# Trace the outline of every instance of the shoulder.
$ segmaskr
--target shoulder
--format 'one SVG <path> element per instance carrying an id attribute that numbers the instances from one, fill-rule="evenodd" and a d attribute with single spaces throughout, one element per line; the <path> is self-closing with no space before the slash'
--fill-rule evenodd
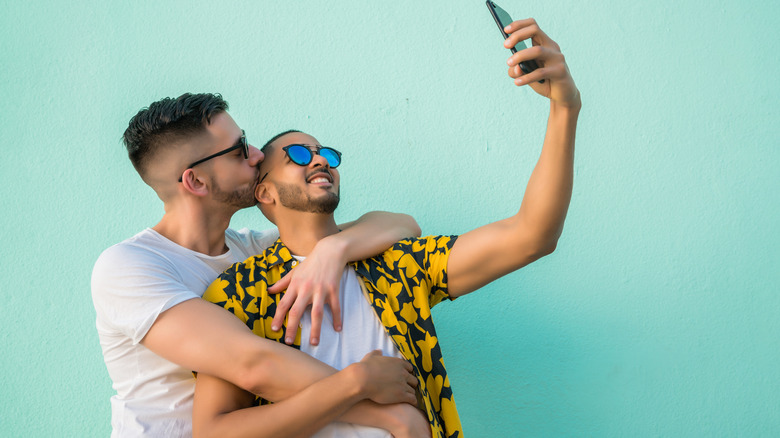
<path id="1" fill-rule="evenodd" d="M 434 235 L 415 238 L 409 238 L 399 241 L 386 251 L 385 255 L 401 252 L 408 254 L 419 254 L 448 253 L 454 244 L 458 236 L 456 235 Z"/>
<path id="2" fill-rule="evenodd" d="M 442 235 L 409 238 L 401 240 L 379 255 L 356 263 L 355 266 L 363 264 L 370 269 L 382 268 L 382 270 L 396 270 L 415 265 L 419 267 L 428 267 L 435 259 L 437 262 L 442 258 L 446 266 L 446 257 L 448 256 L 453 245 L 458 236 L 454 235 L 446 236 Z"/>
<path id="3" fill-rule="evenodd" d="M 248 256 L 260 253 L 273 244 L 279 237 L 278 229 L 274 228 L 270 229 L 257 231 L 244 228 L 237 230 L 229 228 L 225 232 L 227 244 L 231 249 L 242 252 L 248 257 Z"/>
<path id="4" fill-rule="evenodd" d="M 165 243 L 157 239 L 152 230 L 147 229 L 132 237 L 114 245 L 104 250 L 98 258 L 95 264 L 95 270 L 121 265 L 126 267 L 138 264 L 153 264 L 158 265 L 163 261 L 167 259 L 166 254 Z"/>
<path id="5" fill-rule="evenodd" d="M 192 262 L 194 252 L 178 245 L 166 239 L 151 229 L 147 229 L 126 240 L 112 246 L 101 253 L 94 265 L 91 280 L 93 294 L 100 294 L 121 289 L 144 287 L 178 287 L 182 282 L 181 266 L 189 266 Z"/>
<path id="6" fill-rule="evenodd" d="M 94 304 L 100 318 L 129 335 L 142 336 L 154 320 L 156 315 L 179 302 L 201 296 L 191 291 L 185 284 L 177 266 L 187 263 L 186 257 L 192 257 L 185 251 L 177 249 L 178 246 L 147 229 L 133 237 L 108 248 L 99 256 L 94 266 L 91 279 L 91 291 Z"/>

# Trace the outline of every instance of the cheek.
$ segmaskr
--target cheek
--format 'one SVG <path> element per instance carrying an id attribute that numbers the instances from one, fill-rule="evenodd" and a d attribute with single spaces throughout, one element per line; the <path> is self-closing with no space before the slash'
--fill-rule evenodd
<path id="1" fill-rule="evenodd" d="M 218 169 L 219 173 L 224 179 L 238 181 L 253 177 L 257 175 L 257 168 L 250 165 L 248 160 L 226 160 Z"/>

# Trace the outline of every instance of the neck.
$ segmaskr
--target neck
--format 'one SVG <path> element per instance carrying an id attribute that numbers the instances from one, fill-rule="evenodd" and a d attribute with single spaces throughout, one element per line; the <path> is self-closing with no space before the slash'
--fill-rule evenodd
<path id="1" fill-rule="evenodd" d="M 281 240 L 291 253 L 300 256 L 308 256 L 313 249 L 320 240 L 328 236 L 338 233 L 338 228 L 334 218 L 333 214 L 328 214 L 308 213 L 296 211 L 291 211 L 276 215 L 276 221 L 279 231 Z"/>
<path id="2" fill-rule="evenodd" d="M 225 232 L 229 224 L 234 211 L 221 211 L 217 208 L 209 208 L 201 203 L 195 202 L 185 202 L 175 205 L 165 204 L 166 211 L 161 221 L 152 228 L 168 239 L 181 246 L 197 252 L 212 256 L 224 254 L 228 249 L 225 243 Z"/>

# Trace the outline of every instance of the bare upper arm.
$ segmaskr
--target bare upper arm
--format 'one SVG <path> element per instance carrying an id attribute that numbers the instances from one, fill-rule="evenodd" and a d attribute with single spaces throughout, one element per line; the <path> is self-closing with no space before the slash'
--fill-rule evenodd
<path id="1" fill-rule="evenodd" d="M 452 248 L 449 256 L 447 269 L 449 294 L 453 298 L 469 293 L 495 280 L 528 264 L 549 253 L 542 245 L 538 238 L 529 228 L 524 226 L 519 216 L 515 215 L 509 218 L 488 224 L 459 236 Z"/>
<path id="2" fill-rule="evenodd" d="M 219 306 L 201 299 L 192 299 L 179 304 L 161 314 L 142 341 L 143 345 L 162 357 L 188 369 L 221 378 L 272 401 L 284 399 L 317 381 L 335 372 L 333 368 L 296 349 L 256 335 L 234 315 Z"/>
<path id="3" fill-rule="evenodd" d="M 144 338 L 141 343 L 155 353 L 185 368 L 225 378 L 240 384 L 251 359 L 251 345 L 259 340 L 244 324 L 228 311 L 201 299 L 191 299 L 175 306 L 160 314 Z"/>

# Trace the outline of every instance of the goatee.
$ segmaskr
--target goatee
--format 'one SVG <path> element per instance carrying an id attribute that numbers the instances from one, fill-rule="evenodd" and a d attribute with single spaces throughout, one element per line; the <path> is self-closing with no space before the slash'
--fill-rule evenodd
<path id="1" fill-rule="evenodd" d="M 330 214 L 334 212 L 338 205 L 340 200 L 339 194 L 328 192 L 324 195 L 315 199 L 304 193 L 302 189 L 298 186 L 293 184 L 278 184 L 277 182 L 276 186 L 281 205 L 287 208 L 298 211 L 305 212 L 323 214 Z"/>

